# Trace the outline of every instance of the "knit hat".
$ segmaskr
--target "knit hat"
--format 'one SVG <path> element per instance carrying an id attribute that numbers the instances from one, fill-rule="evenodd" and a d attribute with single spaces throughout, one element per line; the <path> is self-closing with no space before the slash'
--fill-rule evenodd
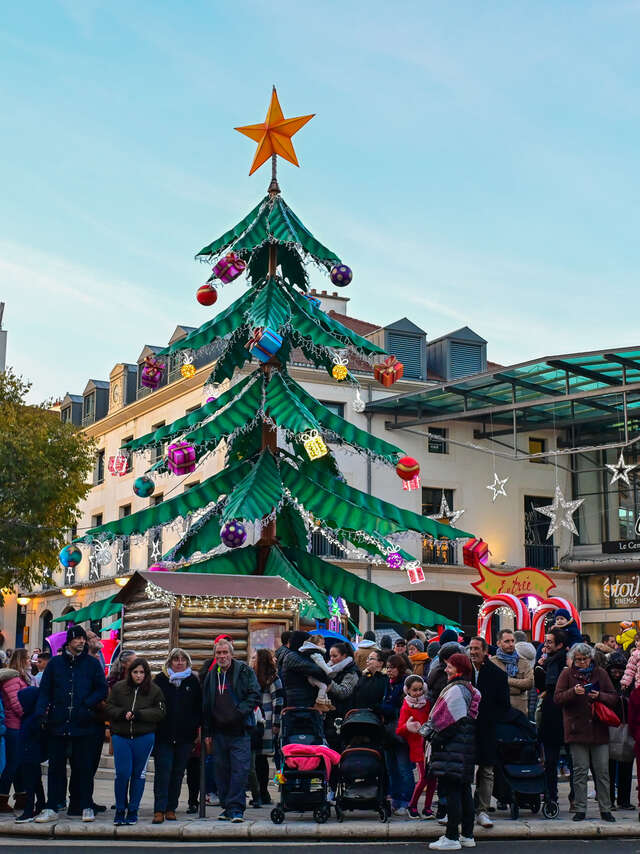
<path id="1" fill-rule="evenodd" d="M 386 634 L 381 636 L 380 643 L 380 649 L 392 649 L 392 640 L 390 635 Z"/>
<path id="2" fill-rule="evenodd" d="M 560 608 L 555 611 L 554 616 L 555 618 L 559 617 L 563 617 L 567 619 L 568 620 L 572 619 L 570 612 L 566 609 L 562 608 Z"/>
<path id="3" fill-rule="evenodd" d="M 82 637 L 86 642 L 87 636 L 85 629 L 80 625 L 71 625 L 67 630 L 66 639 L 66 643 L 69 643 L 71 640 Z"/>
<path id="4" fill-rule="evenodd" d="M 363 636 L 364 641 L 365 640 L 370 640 L 375 641 L 376 639 L 375 632 L 371 630 L 366 630 Z"/>
<path id="5" fill-rule="evenodd" d="M 458 634 L 455 630 L 451 629 L 445 629 L 440 636 L 440 640 L 441 646 L 449 642 L 457 642 L 458 638 Z"/>
<path id="6" fill-rule="evenodd" d="M 622 629 L 628 629 L 633 627 L 634 625 L 633 621 L 623 621 L 619 623 L 619 624 Z"/>
<path id="7" fill-rule="evenodd" d="M 445 662 L 454 654 L 462 652 L 462 647 L 456 642 L 450 642 L 442 645 L 439 652 L 439 658 L 440 662 Z"/>
<path id="8" fill-rule="evenodd" d="M 427 648 L 427 652 L 430 658 L 433 659 L 438 655 L 441 648 L 441 644 L 438 640 L 434 640 L 428 644 Z"/>
<path id="9" fill-rule="evenodd" d="M 530 643 L 525 641 L 520 641 L 515 644 L 515 649 L 519 656 L 531 662 L 535 661 L 536 654 L 536 650 L 534 646 Z"/>
<path id="10" fill-rule="evenodd" d="M 516 643 L 522 642 L 526 642 L 527 641 L 527 637 L 525 632 L 520 630 L 516 630 L 515 632 L 514 630 L 514 636 Z"/>
<path id="11" fill-rule="evenodd" d="M 407 647 L 408 651 L 412 646 L 420 653 L 424 652 L 424 645 L 422 641 L 418 638 L 414 638 L 408 643 Z"/>
<path id="12" fill-rule="evenodd" d="M 615 651 L 610 654 L 606 667 L 607 671 L 612 668 L 625 670 L 627 663 L 626 656 L 622 653 L 617 651 Z"/>

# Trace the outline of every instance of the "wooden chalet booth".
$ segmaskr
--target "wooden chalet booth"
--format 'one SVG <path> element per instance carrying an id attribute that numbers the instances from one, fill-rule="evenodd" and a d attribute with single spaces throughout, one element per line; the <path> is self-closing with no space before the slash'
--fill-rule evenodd
<path id="1" fill-rule="evenodd" d="M 153 672 L 161 669 L 171 648 L 180 647 L 190 653 L 195 670 L 212 655 L 214 638 L 221 634 L 228 634 L 233 640 L 236 657 L 247 661 L 254 649 L 264 647 L 275 649 L 282 631 L 298 628 L 300 606 L 312 602 L 308 595 L 279 576 L 248 576 L 182 572 L 136 571 L 113 600 L 123 605 L 121 636 L 122 649 L 131 649 L 148 660 Z"/>

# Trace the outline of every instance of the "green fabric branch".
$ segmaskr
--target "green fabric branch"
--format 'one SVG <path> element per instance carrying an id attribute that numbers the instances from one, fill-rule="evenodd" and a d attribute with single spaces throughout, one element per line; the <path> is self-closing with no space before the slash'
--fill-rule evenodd
<path id="1" fill-rule="evenodd" d="M 270 278 L 265 286 L 258 293 L 248 309 L 246 316 L 248 324 L 253 327 L 265 327 L 277 332 L 290 320 L 291 312 L 289 305 L 290 297 L 278 284 L 276 279 Z"/>
<path id="2" fill-rule="evenodd" d="M 205 445 L 210 448 L 216 445 L 236 430 L 245 426 L 254 420 L 262 406 L 263 392 L 263 380 L 259 376 L 256 381 L 246 386 L 231 404 L 211 420 L 184 434 L 182 439 L 197 446 Z"/>
<path id="3" fill-rule="evenodd" d="M 248 214 L 236 225 L 223 234 L 221 237 L 199 251 L 195 257 L 199 258 L 216 256 L 225 250 L 247 230 L 255 221 L 268 200 L 268 195 L 258 203 L 252 211 Z"/>
<path id="4" fill-rule="evenodd" d="M 163 560 L 179 560 L 188 558 L 198 552 L 205 554 L 216 548 L 221 544 L 220 532 L 221 526 L 219 509 L 216 513 L 210 511 L 210 516 L 202 525 L 199 519 L 195 531 L 189 531 L 183 536 L 178 544 L 163 556 Z"/>
<path id="5" fill-rule="evenodd" d="M 394 594 L 334 564 L 322 560 L 299 549 L 291 548 L 282 548 L 283 552 L 304 578 L 331 592 L 332 597 L 341 597 L 350 603 L 357 604 L 365 609 L 392 621 L 416 626 L 431 627 L 438 625 L 458 625 L 451 619 L 407 599 L 400 594 Z"/>
<path id="6" fill-rule="evenodd" d="M 82 542 L 85 537 L 104 537 L 129 536 L 133 534 L 141 534 L 152 528 L 170 523 L 179 516 L 183 517 L 202 509 L 212 502 L 216 501 L 223 495 L 230 494 L 235 487 L 250 470 L 250 462 L 243 461 L 227 468 L 186 492 L 122 518 L 91 529 L 83 536 L 76 538 L 73 542 Z"/>
<path id="7" fill-rule="evenodd" d="M 222 522 L 227 522 L 235 519 L 253 522 L 267 516 L 280 504 L 283 494 L 283 487 L 275 460 L 270 450 L 264 450 L 247 475 L 237 484 L 228 499 L 223 510 L 221 517 Z"/>

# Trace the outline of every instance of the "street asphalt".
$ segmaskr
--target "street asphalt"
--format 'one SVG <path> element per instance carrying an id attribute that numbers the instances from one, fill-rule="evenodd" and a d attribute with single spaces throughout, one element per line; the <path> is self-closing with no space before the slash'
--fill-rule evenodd
<path id="1" fill-rule="evenodd" d="M 159 841 L 151 845 L 141 845 L 136 842 L 129 843 L 112 840 L 91 840 L 91 850 L 113 849 L 117 847 L 120 854 L 152 854 L 159 849 L 168 852 L 183 852 L 192 845 L 196 851 L 224 850 L 225 854 L 255 854 L 259 852 L 273 851 L 274 847 L 284 849 L 283 854 L 309 854 L 310 849 L 315 854 L 336 854 L 338 843 L 309 842 L 303 845 L 278 841 L 257 842 L 231 846 L 226 842 L 208 843 L 198 842 L 174 844 Z M 640 854 L 640 837 L 636 839 L 596 840 L 545 840 L 517 841 L 518 854 L 535 854 L 540 851 L 556 854 L 574 854 L 580 851 L 584 854 L 611 854 L 615 847 L 616 854 Z M 87 842 L 82 840 L 40 840 L 36 843 L 0 837 L 0 851 L 4 854 L 35 854 L 53 848 L 72 850 L 76 848 L 87 848 Z M 339 842 L 340 848 L 346 849 L 345 854 L 379 854 L 383 845 L 387 854 L 428 854 L 429 849 L 425 843 L 353 842 Z M 477 843 L 479 854 L 513 854 L 514 840 L 487 840 Z"/>

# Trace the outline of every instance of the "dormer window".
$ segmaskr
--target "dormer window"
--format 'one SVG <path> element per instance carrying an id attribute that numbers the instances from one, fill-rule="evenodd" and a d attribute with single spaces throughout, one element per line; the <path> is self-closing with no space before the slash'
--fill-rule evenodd
<path id="1" fill-rule="evenodd" d="M 84 397 L 83 408 L 83 427 L 94 423 L 95 419 L 96 399 L 95 392 L 93 392 Z"/>

